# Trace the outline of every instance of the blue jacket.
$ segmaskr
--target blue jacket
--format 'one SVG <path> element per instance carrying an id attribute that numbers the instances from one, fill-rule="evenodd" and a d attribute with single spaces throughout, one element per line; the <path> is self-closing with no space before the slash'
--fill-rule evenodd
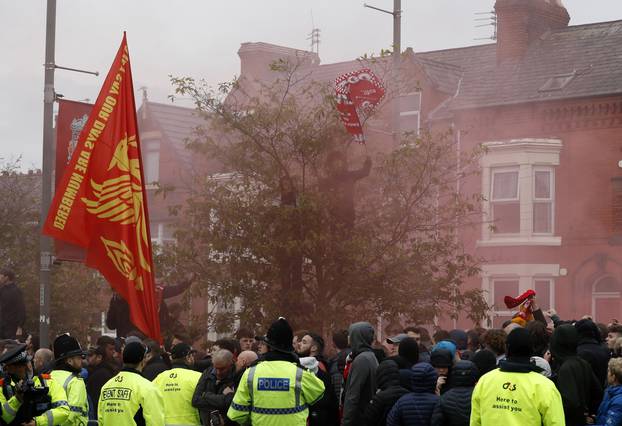
<path id="1" fill-rule="evenodd" d="M 610 386 L 605 391 L 603 400 L 599 407 L 596 420 L 596 425 L 617 426 L 622 425 L 622 385 Z"/>
<path id="2" fill-rule="evenodd" d="M 435 393 L 435 389 L 438 376 L 436 371 L 429 363 L 419 363 L 412 367 L 413 372 L 411 386 L 412 392 L 401 397 L 395 404 L 389 413 L 387 420 L 387 426 L 429 426 L 431 422 L 431 418 L 436 404 L 439 399 Z"/>

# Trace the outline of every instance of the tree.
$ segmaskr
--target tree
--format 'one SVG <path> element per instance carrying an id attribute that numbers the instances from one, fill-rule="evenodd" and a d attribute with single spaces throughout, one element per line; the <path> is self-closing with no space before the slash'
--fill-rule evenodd
<path id="1" fill-rule="evenodd" d="M 375 153 L 372 175 L 356 183 L 356 220 L 350 225 L 336 214 L 326 160 L 340 151 L 352 164 L 364 162 L 350 143 L 334 107 L 333 91 L 329 85 L 312 81 L 301 66 L 281 60 L 273 65 L 274 81 L 260 84 L 259 90 L 249 94 L 246 82 L 236 81 L 221 85 L 214 91 L 205 82 L 187 78 L 172 78 L 177 94 L 191 97 L 207 124 L 188 145 L 199 156 L 219 160 L 226 172 L 217 175 L 195 174 L 188 201 L 181 211 L 176 245 L 169 247 L 169 266 L 194 271 L 201 280 L 195 290 L 230 306 L 241 302 L 236 314 L 243 324 L 265 324 L 278 315 L 286 315 L 298 325 L 310 326 L 322 331 L 360 319 L 374 320 L 380 316 L 427 323 L 442 312 L 465 312 L 477 321 L 487 309 L 479 291 L 464 291 L 461 286 L 465 279 L 478 273 L 478 261 L 463 251 L 455 230 L 476 220 L 480 198 L 456 192 L 457 183 L 475 172 L 478 153 L 460 154 L 459 171 L 452 134 L 406 133 L 398 150 Z M 229 322 L 211 318 L 226 331 L 233 317 L 227 312 Z"/>
<path id="2" fill-rule="evenodd" d="M 27 308 L 27 319 L 24 332 L 38 334 L 39 302 L 39 226 L 41 183 L 41 172 L 21 173 L 20 168 L 20 161 L 0 162 L 0 197 L 3 201 L 0 205 L 0 235 L 2 235 L 0 250 L 1 267 L 10 267 L 16 272 L 18 284 L 22 290 Z M 86 344 L 88 335 L 99 325 L 99 314 L 104 308 L 109 293 L 107 284 L 100 276 L 79 263 L 65 263 L 53 265 L 51 281 L 52 296 L 51 303 L 51 340 L 60 332 L 69 332 Z"/>

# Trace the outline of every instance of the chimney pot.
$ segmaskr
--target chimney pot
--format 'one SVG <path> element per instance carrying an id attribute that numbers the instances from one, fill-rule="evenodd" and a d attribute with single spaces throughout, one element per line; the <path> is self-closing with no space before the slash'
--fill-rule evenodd
<path id="1" fill-rule="evenodd" d="M 497 64 L 507 61 L 520 61 L 526 53 L 530 44 L 537 40 L 549 31 L 567 27 L 570 19 L 568 12 L 560 0 L 497 0 L 495 4 L 495 11 L 497 15 L 498 30 L 497 35 Z"/>

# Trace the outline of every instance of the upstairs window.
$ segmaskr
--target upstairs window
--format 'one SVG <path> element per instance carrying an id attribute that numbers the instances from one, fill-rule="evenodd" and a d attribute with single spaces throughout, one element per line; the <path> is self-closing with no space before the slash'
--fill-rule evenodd
<path id="1" fill-rule="evenodd" d="M 400 120 L 400 132 L 414 132 L 415 134 L 419 134 L 420 124 L 421 96 L 421 92 L 412 92 L 400 96 L 399 102 Z"/>
<path id="2" fill-rule="evenodd" d="M 477 243 L 481 246 L 545 245 L 557 246 L 561 244 L 561 238 L 555 236 L 555 169 L 559 162 L 559 153 L 562 146 L 561 141 L 553 139 L 522 139 L 507 141 L 486 143 L 487 152 L 481 159 L 482 170 L 483 220 L 482 239 Z"/>
<path id="3" fill-rule="evenodd" d="M 144 142 L 142 146 L 143 167 L 143 171 L 146 185 L 157 183 L 159 179 L 160 151 L 160 144 L 159 140 L 150 140 Z"/>
<path id="4" fill-rule="evenodd" d="M 514 169 L 493 169 L 492 176 L 491 214 L 496 233 L 503 234 L 520 233 L 520 211 L 519 188 L 518 181 L 519 173 L 518 168 Z"/>

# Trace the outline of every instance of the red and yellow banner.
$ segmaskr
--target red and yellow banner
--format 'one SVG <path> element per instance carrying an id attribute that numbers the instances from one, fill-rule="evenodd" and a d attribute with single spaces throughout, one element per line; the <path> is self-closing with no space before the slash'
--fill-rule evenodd
<path id="1" fill-rule="evenodd" d="M 69 164 L 77 146 L 79 136 L 87 121 L 93 107 L 93 104 L 62 99 L 58 101 L 59 108 L 56 123 L 56 149 L 55 176 L 54 180 L 56 188 L 59 188 L 65 171 Z M 83 248 L 61 240 L 55 240 L 55 256 L 58 260 L 84 262 L 86 253 Z"/>
<path id="2" fill-rule="evenodd" d="M 99 270 L 112 286 L 128 302 L 132 323 L 152 339 L 160 340 L 160 330 L 154 283 L 154 272 L 149 231 L 149 222 L 142 166 L 130 61 L 125 33 L 121 45 L 86 124 L 79 137 L 75 151 L 57 188 L 43 229 L 44 233 L 54 238 L 83 247 L 87 251 L 86 264 Z"/>

